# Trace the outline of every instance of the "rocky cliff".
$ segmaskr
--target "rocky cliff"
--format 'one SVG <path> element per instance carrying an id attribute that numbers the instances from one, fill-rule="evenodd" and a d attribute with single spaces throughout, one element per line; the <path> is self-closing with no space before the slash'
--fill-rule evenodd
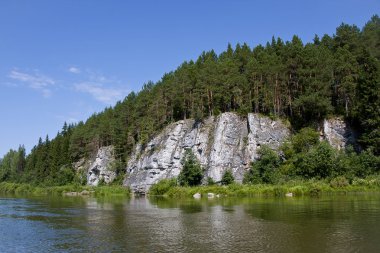
<path id="1" fill-rule="evenodd" d="M 355 146 L 353 147 L 358 148 L 356 141 L 357 137 L 355 132 L 343 119 L 339 118 L 333 118 L 329 119 L 325 119 L 323 123 L 323 127 L 321 133 L 322 139 L 327 140 L 330 144 L 330 145 L 339 150 L 345 148 L 350 145 Z"/>
<path id="2" fill-rule="evenodd" d="M 112 169 L 113 164 L 114 160 L 113 153 L 113 146 L 106 146 L 100 148 L 97 153 L 96 156 L 91 159 L 85 160 L 87 159 L 82 159 L 73 165 L 76 171 L 85 171 L 87 179 L 87 185 L 93 186 L 97 186 L 102 179 L 107 184 L 115 180 L 116 174 Z"/>
<path id="3" fill-rule="evenodd" d="M 205 172 L 204 178 L 210 177 L 215 181 L 220 181 L 223 174 L 226 170 L 231 170 L 234 176 L 236 181 L 241 182 L 243 178 L 243 174 L 249 167 L 250 162 L 257 158 L 257 150 L 260 146 L 265 144 L 274 149 L 278 148 L 285 138 L 289 136 L 290 132 L 288 128 L 279 120 L 274 120 L 255 114 L 249 114 L 243 118 L 233 113 L 224 113 L 216 117 L 211 117 L 201 122 L 196 122 L 193 120 L 183 120 L 172 124 L 166 127 L 161 134 L 158 135 L 144 146 L 138 145 L 129 160 L 127 170 L 127 177 L 124 182 L 124 185 L 129 186 L 135 192 L 146 192 L 152 184 L 157 183 L 160 179 L 170 178 L 178 176 L 182 168 L 183 157 L 186 149 L 191 149 L 199 161 Z"/>
<path id="4" fill-rule="evenodd" d="M 217 182 L 221 180 L 223 173 L 227 170 L 231 170 L 237 182 L 241 182 L 244 174 L 249 168 L 250 163 L 258 158 L 258 149 L 263 145 L 267 145 L 276 151 L 281 144 L 290 134 L 288 127 L 280 120 L 275 120 L 256 114 L 249 113 L 246 117 L 241 117 L 233 113 L 224 113 L 216 117 L 210 117 L 200 122 L 195 121 L 191 119 L 179 121 L 168 126 L 159 134 L 144 146 L 138 144 L 128 161 L 127 176 L 123 184 L 130 187 L 135 192 L 145 193 L 151 185 L 162 179 L 177 177 L 182 169 L 183 157 L 187 148 L 192 150 L 204 170 L 204 178 L 210 177 Z M 101 147 L 93 158 L 88 160 L 82 159 L 73 166 L 78 170 L 86 171 L 88 185 L 97 186 L 102 179 L 106 183 L 110 183 L 115 179 L 116 175 L 112 169 L 113 159 L 113 146 Z M 341 149 L 355 142 L 355 133 L 340 117 L 324 120 L 321 130 L 321 140 L 327 140 L 334 148 Z"/>

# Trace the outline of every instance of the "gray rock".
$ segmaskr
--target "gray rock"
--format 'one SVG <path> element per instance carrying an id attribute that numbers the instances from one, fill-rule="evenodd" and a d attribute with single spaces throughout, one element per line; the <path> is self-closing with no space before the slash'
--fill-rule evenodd
<path id="1" fill-rule="evenodd" d="M 248 114 L 246 118 L 240 117 L 234 113 L 224 113 L 216 117 L 210 117 L 201 122 L 196 122 L 192 119 L 179 121 L 168 126 L 159 134 L 143 147 L 142 145 L 137 145 L 133 153 L 129 159 L 127 167 L 127 176 L 123 184 L 128 186 L 136 193 L 146 193 L 151 185 L 156 183 L 162 179 L 177 177 L 182 169 L 183 157 L 186 149 L 191 149 L 205 171 L 204 178 L 210 177 L 217 182 L 221 180 L 223 173 L 227 170 L 231 170 L 237 182 L 242 182 L 243 176 L 246 170 L 248 170 L 251 162 L 257 159 L 257 150 L 260 146 L 265 144 L 274 149 L 278 148 L 283 140 L 290 135 L 289 129 L 279 120 L 275 121 L 255 114 Z"/>
<path id="2" fill-rule="evenodd" d="M 94 160 L 90 162 L 90 165 L 88 169 L 87 180 L 87 184 L 92 186 L 96 186 L 99 184 L 100 180 L 104 180 L 105 183 L 110 183 L 115 179 L 116 175 L 116 174 L 112 169 L 112 165 L 114 161 L 113 152 L 113 146 L 107 146 L 105 147 L 101 147 L 98 151 L 96 156 Z"/>
<path id="3" fill-rule="evenodd" d="M 207 157 L 206 153 L 208 137 L 208 128 L 212 126 L 213 120 L 211 119 L 201 123 L 197 123 L 193 120 L 180 121 L 167 126 L 162 133 L 153 138 L 144 149 L 141 145 L 137 145 L 135 150 L 129 160 L 127 170 L 128 175 L 124 184 L 130 187 L 134 192 L 145 193 L 151 185 L 156 183 L 161 179 L 177 177 L 182 169 L 182 159 L 186 149 L 191 148 L 198 160 L 203 164 L 207 164 Z"/>
<path id="4" fill-rule="evenodd" d="M 80 191 L 80 195 L 90 195 L 91 194 L 90 191 L 84 190 L 81 192 Z"/>
<path id="5" fill-rule="evenodd" d="M 207 196 L 209 198 L 214 198 L 215 196 L 215 194 L 213 193 L 208 193 Z"/>
<path id="6" fill-rule="evenodd" d="M 248 125 L 249 129 L 248 140 L 248 151 L 251 161 L 257 160 L 258 156 L 258 150 L 262 145 L 266 145 L 270 147 L 275 150 L 278 149 L 284 140 L 286 138 L 290 135 L 290 131 L 280 120 L 274 121 L 267 117 L 260 116 L 259 114 L 248 114 Z"/>
<path id="7" fill-rule="evenodd" d="M 328 141 L 330 145 L 339 150 L 343 149 L 344 148 L 349 145 L 357 146 L 356 145 L 356 135 L 354 131 L 352 129 L 343 119 L 339 118 L 332 118 L 330 119 L 325 119 L 323 123 L 322 138 Z"/>
<path id="8" fill-rule="evenodd" d="M 78 192 L 64 192 L 63 195 L 66 196 L 70 196 L 70 197 L 74 196 L 78 196 L 79 195 Z"/>
<path id="9" fill-rule="evenodd" d="M 195 193 L 193 196 L 193 198 L 198 199 L 202 198 L 201 197 L 201 194 L 199 193 Z"/>
<path id="10" fill-rule="evenodd" d="M 240 182 L 242 181 L 244 172 L 247 166 L 247 159 L 245 149 L 246 149 L 245 140 L 248 134 L 247 124 L 246 120 L 233 113 L 223 113 L 216 119 L 215 128 L 210 141 L 212 141 L 211 151 L 208 157 L 208 160 L 206 177 L 211 177 L 215 182 L 219 182 L 222 178 L 222 176 L 226 170 L 231 170 L 234 176 L 236 181 Z"/>

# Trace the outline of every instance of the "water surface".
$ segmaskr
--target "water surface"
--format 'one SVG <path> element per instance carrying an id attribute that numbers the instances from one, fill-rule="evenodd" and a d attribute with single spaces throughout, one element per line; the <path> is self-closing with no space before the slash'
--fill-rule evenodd
<path id="1" fill-rule="evenodd" d="M 380 252 L 380 194 L 358 194 L 317 198 L 279 198 L 275 199 L 261 198 L 239 199 L 231 198 L 208 200 L 169 200 L 157 198 L 111 199 L 103 199 L 76 197 L 54 197 L 24 198 L 9 196 L 0 197 L 0 252 Z"/>

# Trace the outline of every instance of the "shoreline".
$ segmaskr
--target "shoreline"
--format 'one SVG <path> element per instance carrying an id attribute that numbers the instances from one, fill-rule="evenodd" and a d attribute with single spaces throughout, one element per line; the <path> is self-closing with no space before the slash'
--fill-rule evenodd
<path id="1" fill-rule="evenodd" d="M 185 198 L 189 197 L 200 198 L 229 197 L 303 197 L 301 196 L 317 197 L 322 195 L 339 194 L 370 192 L 380 192 L 380 180 L 370 180 L 360 179 L 360 181 L 355 181 L 354 184 L 342 185 L 332 185 L 324 181 L 316 181 L 312 180 L 299 182 L 290 182 L 276 185 L 264 184 L 249 185 L 245 184 L 233 184 L 225 186 L 216 185 L 204 186 L 182 187 L 183 186 L 170 185 L 170 183 L 164 181 L 152 186 L 147 195 L 150 196 L 162 196 L 170 198 Z M 210 192 L 214 195 L 207 196 Z M 195 197 L 194 194 L 200 194 Z"/>
<path id="2" fill-rule="evenodd" d="M 187 187 L 170 184 L 170 180 L 165 180 L 152 186 L 145 196 L 150 197 L 163 197 L 175 199 L 186 198 L 194 198 L 193 196 L 198 193 L 197 198 L 207 199 L 212 198 L 239 197 L 305 197 L 317 197 L 325 195 L 337 195 L 353 193 L 380 192 L 380 179 L 375 179 L 369 180 L 361 179 L 354 184 L 342 185 L 332 185 L 328 182 L 311 180 L 298 182 L 290 182 L 276 185 L 266 184 L 255 184 L 253 185 L 236 183 L 224 186 L 218 185 L 206 185 Z M 120 196 L 129 197 L 136 196 L 129 188 L 116 185 L 92 187 L 94 186 L 69 185 L 59 186 L 35 186 L 30 184 L 6 182 L 0 182 L 0 193 L 39 196 L 65 196 L 69 197 L 80 196 L 93 196 L 97 197 L 106 196 Z"/>
<path id="3" fill-rule="evenodd" d="M 38 196 L 66 196 L 70 197 L 75 196 L 128 196 L 128 198 L 131 194 L 130 189 L 125 187 L 113 185 L 107 186 L 96 186 L 98 187 L 75 185 L 53 186 L 35 186 L 30 184 L 20 183 L 4 182 L 0 182 L 0 193 L 10 194 L 14 194 Z"/>

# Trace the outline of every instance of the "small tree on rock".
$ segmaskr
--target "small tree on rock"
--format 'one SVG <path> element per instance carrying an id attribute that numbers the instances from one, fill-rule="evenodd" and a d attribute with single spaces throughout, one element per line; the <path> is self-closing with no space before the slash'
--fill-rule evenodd
<path id="1" fill-rule="evenodd" d="M 191 150 L 192 149 L 186 149 L 185 154 L 183 162 L 183 168 L 178 177 L 178 181 L 181 186 L 193 186 L 200 185 L 203 177 L 203 172 L 201 167 L 198 161 L 195 156 Z"/>

